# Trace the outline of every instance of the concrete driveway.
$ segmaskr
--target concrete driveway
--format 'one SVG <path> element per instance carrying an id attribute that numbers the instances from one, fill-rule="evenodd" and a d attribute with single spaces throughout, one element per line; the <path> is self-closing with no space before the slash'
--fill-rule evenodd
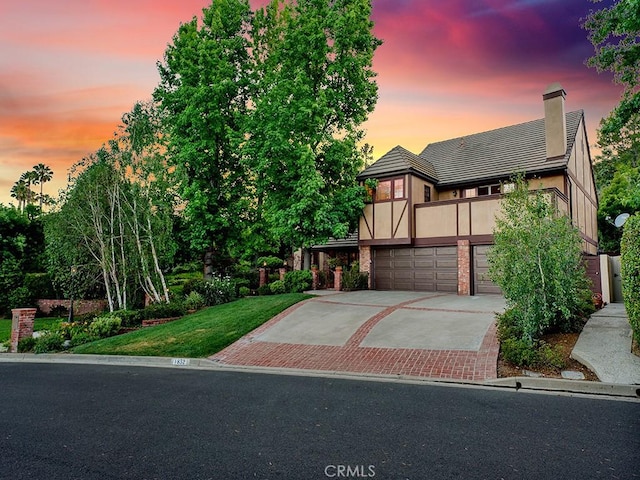
<path id="1" fill-rule="evenodd" d="M 483 380 L 496 378 L 496 366 L 498 350 L 495 328 L 495 313 L 505 310 L 504 298 L 496 295 L 464 296 L 436 293 L 386 291 L 359 291 L 319 296 L 295 305 L 211 358 L 221 364 L 378 374 L 392 374 L 462 380 Z"/>

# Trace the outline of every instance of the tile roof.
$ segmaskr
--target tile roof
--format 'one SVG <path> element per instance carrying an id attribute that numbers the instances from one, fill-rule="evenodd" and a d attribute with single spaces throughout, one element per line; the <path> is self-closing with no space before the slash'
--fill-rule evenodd
<path id="1" fill-rule="evenodd" d="M 584 115 L 583 110 L 566 113 L 567 131 L 567 151 L 562 158 L 548 161 L 546 155 L 545 129 L 544 118 L 520 124 L 430 144 L 418 155 L 436 168 L 438 185 L 452 185 L 484 179 L 497 179 L 507 177 L 517 172 L 539 172 L 566 167 L 580 123 Z"/>
<path id="2" fill-rule="evenodd" d="M 567 152 L 563 158 L 547 160 L 546 150 L 544 118 L 528 122 L 430 144 L 417 156 L 398 145 L 358 175 L 358 179 L 387 176 L 401 173 L 414 172 L 435 180 L 438 186 L 444 186 L 507 178 L 517 172 L 535 173 L 559 169 L 566 167 L 576 136 L 580 124 L 584 117 L 584 112 L 580 110 L 566 114 L 567 130 Z"/>
<path id="3" fill-rule="evenodd" d="M 437 180 L 436 169 L 426 160 L 400 146 L 396 146 L 367 168 L 358 175 L 358 179 L 372 178 L 383 175 L 387 176 L 393 174 L 412 173 L 427 177 L 433 180 Z"/>

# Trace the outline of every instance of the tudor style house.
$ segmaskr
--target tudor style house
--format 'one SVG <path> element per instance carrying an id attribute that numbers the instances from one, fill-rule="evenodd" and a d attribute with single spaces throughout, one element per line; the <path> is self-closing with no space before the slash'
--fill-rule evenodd
<path id="1" fill-rule="evenodd" d="M 559 210 L 568 214 L 581 232 L 585 254 L 596 254 L 598 249 L 596 215 L 598 204 L 583 110 L 565 113 L 565 90 L 556 82 L 543 93 L 544 118 L 525 123 L 430 144 L 418 156 L 398 145 L 358 175 L 358 180 L 363 183 L 368 179 L 376 179 L 377 186 L 360 219 L 358 244 L 361 270 L 370 272 L 371 288 L 383 290 L 407 290 L 457 292 L 461 295 L 500 293 L 499 288 L 488 279 L 487 249 L 492 243 L 495 220 L 504 190 L 509 188 L 509 180 L 516 172 L 524 173 L 530 182 L 530 188 L 543 189 Z"/>

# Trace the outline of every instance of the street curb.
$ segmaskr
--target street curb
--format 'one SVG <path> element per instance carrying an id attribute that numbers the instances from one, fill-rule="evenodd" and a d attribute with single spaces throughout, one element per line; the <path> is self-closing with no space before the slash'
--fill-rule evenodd
<path id="1" fill-rule="evenodd" d="M 129 356 L 74 354 L 33 354 L 23 353 L 13 354 L 5 353 L 0 355 L 0 362 L 50 363 L 77 364 L 110 365 L 161 367 L 165 367 L 216 368 L 216 363 L 210 360 L 202 358 L 180 358 L 145 356 Z"/>
<path id="2" fill-rule="evenodd" d="M 484 382 L 485 385 L 506 388 L 548 391 L 553 392 L 580 393 L 585 394 L 635 398 L 640 398 L 640 385 L 615 384 L 611 383 L 575 380 L 569 380 L 549 378 L 525 377 L 510 377 L 487 381 Z"/>
<path id="3" fill-rule="evenodd" d="M 357 380 L 391 382 L 459 387 L 512 389 L 516 391 L 543 392 L 563 394 L 579 394 L 640 400 L 640 385 L 632 385 L 561 379 L 525 377 L 512 377 L 481 381 L 461 381 L 453 379 L 432 378 L 402 375 L 388 375 L 380 374 L 283 368 L 222 365 L 217 362 L 204 358 L 184 358 L 73 354 L 53 354 L 1 353 L 0 363 L 45 363 L 103 365 L 164 368 L 192 369 L 218 371 L 318 377 Z"/>

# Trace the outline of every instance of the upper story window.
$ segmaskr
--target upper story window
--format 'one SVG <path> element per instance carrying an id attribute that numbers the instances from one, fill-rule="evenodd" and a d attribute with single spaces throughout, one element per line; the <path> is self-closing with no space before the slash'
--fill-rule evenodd
<path id="1" fill-rule="evenodd" d="M 424 202 L 430 202 L 431 200 L 431 187 L 427 185 L 425 185 L 424 188 Z"/>
<path id="2" fill-rule="evenodd" d="M 494 184 L 496 185 L 491 185 L 478 187 L 477 191 L 477 195 L 479 196 L 483 196 L 496 194 L 500 194 L 501 192 L 501 188 L 500 184 Z"/>
<path id="3" fill-rule="evenodd" d="M 404 178 L 396 178 L 396 179 L 380 181 L 377 186 L 376 191 L 376 201 L 381 201 L 404 198 Z"/>
<path id="4" fill-rule="evenodd" d="M 397 199 L 404 198 L 404 180 L 405 179 L 401 178 L 400 179 L 396 179 L 393 181 L 394 187 L 394 199 Z"/>

